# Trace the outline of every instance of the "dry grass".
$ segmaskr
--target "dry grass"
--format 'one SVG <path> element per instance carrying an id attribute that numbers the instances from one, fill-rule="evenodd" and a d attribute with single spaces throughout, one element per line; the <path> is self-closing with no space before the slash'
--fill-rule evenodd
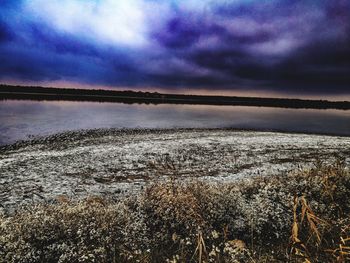
<path id="1" fill-rule="evenodd" d="M 236 183 L 212 185 L 201 182 L 179 183 L 172 178 L 168 183 L 149 186 L 141 195 L 117 202 L 113 202 L 96 197 L 92 197 L 83 201 L 75 202 L 63 196 L 59 197 L 56 203 L 25 208 L 12 215 L 0 215 L 0 262 L 190 262 L 350 262 L 350 177 L 349 170 L 341 160 L 331 165 L 316 163 L 314 168 L 306 171 L 300 171 L 284 176 L 265 178 L 257 178 Z"/>

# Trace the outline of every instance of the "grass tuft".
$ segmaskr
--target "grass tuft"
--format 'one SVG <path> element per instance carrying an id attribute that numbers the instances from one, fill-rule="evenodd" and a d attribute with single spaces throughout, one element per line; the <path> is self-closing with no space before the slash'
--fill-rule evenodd
<path id="1" fill-rule="evenodd" d="M 233 183 L 210 184 L 198 181 L 178 183 L 173 177 L 169 182 L 149 186 L 142 194 L 115 202 L 99 197 L 91 197 L 82 201 L 75 201 L 63 196 L 58 197 L 56 203 L 26 207 L 11 215 L 0 215 L 0 262 L 350 262 L 350 173 L 344 162 L 340 160 L 329 166 L 318 161 L 312 169 L 294 172 L 289 175 L 259 178 Z"/>

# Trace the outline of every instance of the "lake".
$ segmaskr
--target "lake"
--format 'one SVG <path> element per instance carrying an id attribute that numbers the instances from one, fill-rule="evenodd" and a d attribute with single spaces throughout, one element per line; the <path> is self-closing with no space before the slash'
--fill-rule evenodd
<path id="1" fill-rule="evenodd" d="M 83 129 L 106 128 L 230 128 L 311 133 L 330 134 L 350 136 L 350 111 L 338 110 L 327 110 L 293 109 L 237 106 L 213 106 L 191 105 L 152 105 L 86 102 L 58 101 L 23 101 L 7 100 L 0 102 L 0 144 L 7 144 L 37 136 L 48 135 L 60 132 Z"/>

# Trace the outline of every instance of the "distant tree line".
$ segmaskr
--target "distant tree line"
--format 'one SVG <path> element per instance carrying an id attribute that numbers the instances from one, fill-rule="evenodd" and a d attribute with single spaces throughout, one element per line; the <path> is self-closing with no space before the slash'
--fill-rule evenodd
<path id="1" fill-rule="evenodd" d="M 131 103 L 152 104 L 182 104 L 205 105 L 222 105 L 245 106 L 279 107 L 286 108 L 332 109 L 350 110 L 350 101 L 344 101 L 310 100 L 295 99 L 277 98 L 242 97 L 230 96 L 187 95 L 175 94 L 169 94 L 154 92 L 148 92 L 125 90 L 127 91 L 84 89 L 53 88 L 34 86 L 22 86 L 0 85 L 0 100 L 12 99 L 23 100 L 58 100 L 81 101 L 115 102 L 133 104 Z"/>

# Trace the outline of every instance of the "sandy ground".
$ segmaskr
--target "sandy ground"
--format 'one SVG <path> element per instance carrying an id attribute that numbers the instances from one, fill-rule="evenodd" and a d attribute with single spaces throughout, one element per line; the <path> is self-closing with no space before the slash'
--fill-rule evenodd
<path id="1" fill-rule="evenodd" d="M 248 179 L 254 176 L 264 176 L 287 173 L 293 170 L 307 168 L 317 159 L 331 161 L 340 156 L 350 163 L 350 137 L 337 137 L 314 135 L 226 130 L 99 130 L 64 133 L 6 146 L 0 147 L 0 209 L 8 211 L 24 204 L 53 200 L 61 195 L 78 198 L 94 195 L 114 197 L 123 196 L 135 193 L 148 184 L 171 177 L 183 180 L 197 178 L 214 182 L 221 181 L 231 181 L 243 178 Z"/>

